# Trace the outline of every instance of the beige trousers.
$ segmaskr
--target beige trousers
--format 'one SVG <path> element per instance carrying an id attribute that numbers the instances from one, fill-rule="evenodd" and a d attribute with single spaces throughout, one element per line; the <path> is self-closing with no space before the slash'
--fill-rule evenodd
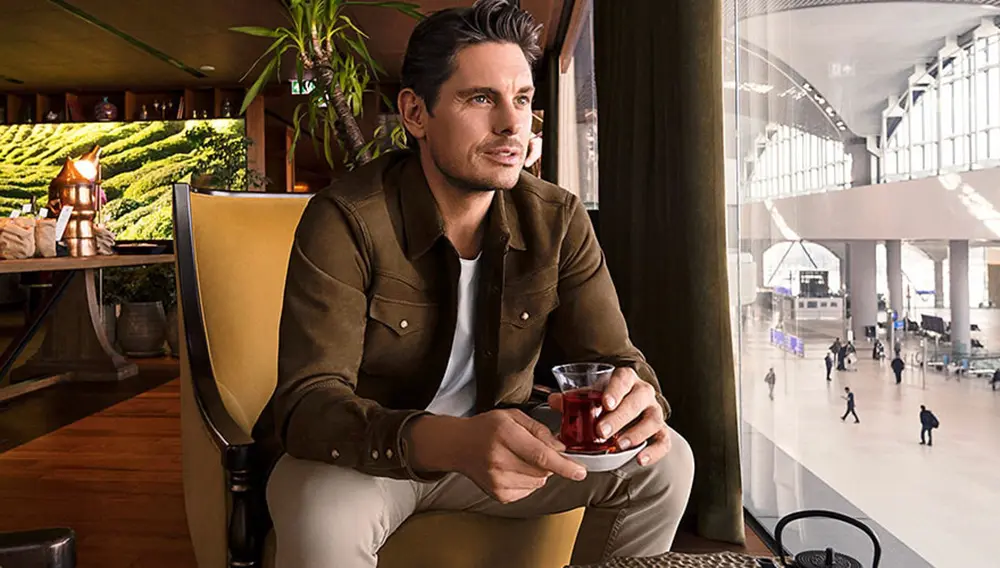
<path id="1" fill-rule="evenodd" d="M 347 468 L 283 456 L 274 469 L 267 486 L 267 500 L 276 535 L 276 568 L 376 568 L 379 550 L 393 532 L 413 513 L 429 511 L 465 511 L 510 518 L 527 518 L 588 507 L 574 548 L 573 563 L 593 563 L 613 556 L 653 556 L 669 550 L 690 494 L 695 464 L 689 444 L 671 429 L 672 447 L 667 456 L 653 466 L 641 467 L 633 460 L 615 472 L 590 473 L 581 483 L 554 476 L 540 489 L 522 500 L 507 504 L 496 502 L 465 476 L 452 473 L 434 484 L 369 476 Z"/>

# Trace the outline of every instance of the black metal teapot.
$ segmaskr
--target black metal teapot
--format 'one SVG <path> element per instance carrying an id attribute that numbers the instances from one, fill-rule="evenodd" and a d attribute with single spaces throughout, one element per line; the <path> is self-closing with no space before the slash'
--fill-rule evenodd
<path id="1" fill-rule="evenodd" d="M 878 537 L 868 526 L 853 518 L 836 512 L 823 510 L 804 510 L 787 515 L 779 520 L 775 528 L 775 536 L 777 547 L 780 552 L 780 557 L 781 566 L 789 568 L 865 568 L 859 561 L 845 554 L 836 551 L 831 547 L 821 550 L 813 550 L 800 552 L 793 558 L 786 558 L 782 544 L 782 532 L 788 523 L 805 518 L 827 518 L 841 521 L 854 526 L 862 531 L 871 539 L 873 546 L 873 563 L 871 568 L 878 568 L 881 558 L 882 550 Z"/>

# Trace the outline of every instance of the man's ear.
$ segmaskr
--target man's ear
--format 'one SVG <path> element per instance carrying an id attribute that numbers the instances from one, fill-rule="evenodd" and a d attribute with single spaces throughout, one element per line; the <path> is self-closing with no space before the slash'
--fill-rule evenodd
<path id="1" fill-rule="evenodd" d="M 419 96 L 410 88 L 406 88 L 401 90 L 397 98 L 397 105 L 403 125 L 409 135 L 418 140 L 425 137 L 428 112 L 424 100 Z"/>

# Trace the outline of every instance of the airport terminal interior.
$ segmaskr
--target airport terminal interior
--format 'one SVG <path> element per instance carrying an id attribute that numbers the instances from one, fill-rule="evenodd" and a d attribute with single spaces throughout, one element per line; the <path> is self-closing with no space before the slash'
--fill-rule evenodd
<path id="1" fill-rule="evenodd" d="M 786 515 L 813 509 L 843 514 L 874 531 L 885 568 L 994 566 L 1000 518 L 1000 0 L 511 0 L 542 24 L 532 127 L 542 157 L 528 171 L 577 195 L 591 215 L 635 342 L 655 367 L 679 432 L 703 427 L 716 438 L 693 441 L 698 472 L 696 490 L 674 548 L 688 553 L 794 554 L 832 549 L 872 568 L 872 542 L 855 527 L 829 519 L 804 519 L 776 534 Z M 85 0 L 0 0 L 0 464 L 0 564 L 5 568 L 121 568 L 270 566 L 273 543 L 251 426 L 276 381 L 277 321 L 289 247 L 270 257 L 291 235 L 305 200 L 372 153 L 396 150 L 406 142 L 394 109 L 407 40 L 420 16 L 474 1 L 352 2 L 336 0 L 182 0 L 172 3 Z M 507 533 L 527 542 L 537 568 L 566 567 L 579 521 L 552 516 L 535 525 L 492 525 L 482 519 L 418 520 L 386 545 L 383 566 L 505 566 Z M 303 5 L 337 7 L 326 49 L 356 58 L 330 83 L 275 50 Z M 286 47 L 312 66 L 317 53 L 292 40 Z M 31 564 L 16 554 L 36 554 L 50 564 Z"/>
<path id="2" fill-rule="evenodd" d="M 1000 493 L 993 485 L 1000 458 L 1000 389 L 993 376 L 1000 366 L 1000 216 L 996 208 L 1000 194 L 1000 33 L 995 2 L 830 2 L 737 3 L 723 40 L 727 50 L 727 188 L 731 311 L 739 371 L 744 499 L 748 510 L 770 526 L 790 510 L 831 507 L 871 523 L 882 539 L 884 565 L 904 567 L 990 565 Z M 872 546 L 863 535 L 819 519 L 794 537 L 814 549 L 833 539 L 866 562 Z M 932 444 L 922 444 L 921 407 L 937 417 Z M 846 387 L 854 397 L 856 415 L 847 415 Z M 897 381 L 893 367 L 897 354 L 903 372 Z"/>

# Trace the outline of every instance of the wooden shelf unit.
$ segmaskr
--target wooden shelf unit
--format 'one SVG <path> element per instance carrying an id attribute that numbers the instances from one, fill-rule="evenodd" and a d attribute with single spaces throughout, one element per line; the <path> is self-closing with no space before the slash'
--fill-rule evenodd
<path id="1" fill-rule="evenodd" d="M 225 118 L 223 111 L 225 100 L 229 101 L 231 108 L 231 118 L 238 118 L 245 91 L 241 88 L 198 87 L 142 91 L 130 90 L 83 91 L 32 93 L 28 92 L 0 93 L 0 125 L 39 123 L 95 122 L 95 106 L 106 97 L 118 110 L 118 116 L 115 122 L 129 122 L 140 121 L 143 105 L 148 113 L 148 120 L 170 120 L 202 118 L 204 113 L 205 118 Z M 51 110 L 58 114 L 57 120 L 48 120 L 47 116 Z M 157 111 L 156 102 L 163 106 Z"/>

